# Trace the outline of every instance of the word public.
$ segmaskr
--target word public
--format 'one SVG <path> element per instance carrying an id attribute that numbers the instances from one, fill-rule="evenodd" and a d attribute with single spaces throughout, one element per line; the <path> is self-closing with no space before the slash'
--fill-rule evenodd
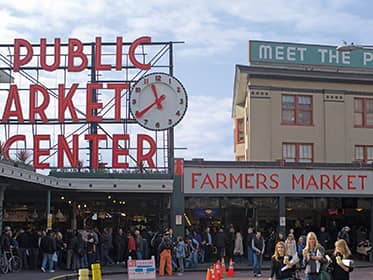
<path id="1" fill-rule="evenodd" d="M 80 72 L 87 68 L 90 55 L 84 52 L 84 44 L 79 39 L 69 38 L 67 46 L 67 70 L 70 72 Z M 40 68 L 46 71 L 55 71 L 60 67 L 61 61 L 61 38 L 55 38 L 54 43 L 54 52 L 51 54 L 47 54 L 47 48 L 48 46 L 46 38 L 40 38 Z M 22 66 L 26 66 L 34 58 L 34 47 L 30 42 L 24 39 L 15 39 L 14 44 L 14 72 L 19 72 Z M 142 63 L 137 60 L 135 54 L 136 49 L 139 45 L 144 44 L 151 43 L 151 37 L 144 36 L 138 38 L 129 45 L 128 56 L 131 63 L 137 68 L 143 70 L 149 70 L 152 65 Z M 101 37 L 96 37 L 94 47 L 94 65 L 90 65 L 97 71 L 110 71 L 114 67 L 110 64 L 103 64 L 101 59 L 102 55 L 102 41 Z M 113 63 L 115 70 L 120 71 L 122 70 L 123 46 L 123 37 L 117 37 L 115 46 L 115 62 Z M 49 64 L 47 62 L 47 56 L 49 61 L 52 54 L 53 56 L 53 63 Z M 80 63 L 76 64 L 77 59 Z"/>

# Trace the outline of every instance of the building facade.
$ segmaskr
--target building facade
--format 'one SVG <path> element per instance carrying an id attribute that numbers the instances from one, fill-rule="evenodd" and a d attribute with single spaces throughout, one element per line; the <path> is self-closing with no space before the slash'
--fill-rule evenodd
<path id="1" fill-rule="evenodd" d="M 287 162 L 313 162 L 336 163 L 366 162 L 371 163 L 373 158 L 373 73 L 369 67 L 355 67 L 328 63 L 322 64 L 326 59 L 314 62 L 319 64 L 295 64 L 297 58 L 290 56 L 293 60 L 284 62 L 286 50 L 305 48 L 303 63 L 307 62 L 307 51 L 316 46 L 267 42 L 251 42 L 250 47 L 252 63 L 248 66 L 236 65 L 236 71 L 232 114 L 235 125 L 234 135 L 235 143 L 234 152 L 236 160 L 255 161 L 272 161 L 283 160 Z M 325 49 L 334 55 L 332 62 L 337 60 L 341 63 L 342 55 L 335 48 L 319 46 L 319 52 Z M 255 51 L 260 53 L 255 61 Z M 275 60 L 276 57 L 283 58 L 280 62 Z M 270 56 L 274 61 L 268 61 Z"/>

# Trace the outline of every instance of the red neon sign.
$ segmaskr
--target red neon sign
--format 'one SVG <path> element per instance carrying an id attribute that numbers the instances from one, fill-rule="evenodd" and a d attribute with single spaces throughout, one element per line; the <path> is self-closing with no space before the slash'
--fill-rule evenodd
<path id="1" fill-rule="evenodd" d="M 94 92 L 104 90 L 105 94 L 112 95 L 113 99 L 114 122 L 120 123 L 128 116 L 122 106 L 122 92 L 130 88 L 130 83 L 114 81 L 106 83 L 92 82 L 84 85 L 74 82 L 58 83 L 56 90 L 56 100 L 51 99 L 50 88 L 40 83 L 29 83 L 26 89 L 13 83 L 9 85 L 9 92 L 1 105 L 0 124 L 76 124 L 102 123 L 106 119 L 103 110 L 105 105 L 103 101 L 93 98 Z M 56 71 L 62 68 L 69 72 L 81 72 L 91 68 L 99 72 L 121 71 L 125 68 L 134 68 L 140 70 L 148 70 L 153 66 L 143 60 L 139 61 L 135 54 L 141 45 L 153 43 L 151 37 L 144 36 L 138 38 L 131 43 L 123 44 L 123 37 L 117 37 L 113 47 L 114 51 L 109 60 L 104 55 L 103 50 L 104 44 L 101 37 L 96 37 L 92 48 L 87 48 L 87 44 L 75 38 L 70 38 L 66 44 L 61 43 L 61 38 L 55 38 L 53 43 L 48 43 L 45 38 L 40 38 L 40 45 L 32 44 L 28 40 L 18 38 L 14 40 L 13 51 L 13 72 L 17 73 L 37 66 L 39 70 L 50 72 Z M 79 149 L 80 141 L 89 141 L 91 149 L 91 168 L 98 168 L 100 143 L 111 141 L 112 168 L 129 168 L 129 163 L 124 160 L 130 154 L 129 141 L 134 138 L 137 145 L 135 158 L 138 169 L 144 166 L 155 168 L 154 156 L 157 150 L 157 143 L 151 136 L 140 133 L 134 137 L 126 133 L 122 134 L 115 133 L 109 137 L 105 134 L 94 134 L 90 133 L 81 135 L 75 134 L 70 135 L 68 140 L 64 134 L 57 135 L 56 153 L 57 157 L 57 168 L 63 168 L 66 160 L 73 167 L 79 167 Z M 50 164 L 42 159 L 51 156 L 51 148 L 46 148 L 46 143 L 50 144 L 53 138 L 51 134 L 45 133 L 34 134 L 32 138 L 33 158 L 33 164 L 36 169 L 45 169 L 50 168 Z M 5 141 L 6 155 L 9 159 L 9 149 L 14 148 L 16 142 L 25 143 L 31 138 L 25 134 L 18 134 L 10 137 Z M 129 62 L 123 67 L 123 60 L 124 52 L 128 57 Z M 122 145 L 125 141 L 128 145 Z"/>

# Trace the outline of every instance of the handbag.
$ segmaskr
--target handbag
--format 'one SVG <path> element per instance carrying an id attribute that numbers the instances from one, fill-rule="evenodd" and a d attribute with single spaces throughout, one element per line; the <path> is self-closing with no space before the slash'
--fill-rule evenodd
<path id="1" fill-rule="evenodd" d="M 57 262 L 58 261 L 58 257 L 56 251 L 52 256 L 52 260 L 53 262 Z"/>

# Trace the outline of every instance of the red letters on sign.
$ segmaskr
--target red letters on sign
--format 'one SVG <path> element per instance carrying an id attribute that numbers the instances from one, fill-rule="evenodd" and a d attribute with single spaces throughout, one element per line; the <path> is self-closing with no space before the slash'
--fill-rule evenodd
<path id="1" fill-rule="evenodd" d="M 321 192 L 325 191 L 329 193 L 333 192 L 364 191 L 366 187 L 368 176 L 359 174 L 355 175 L 345 174 L 323 174 L 308 172 L 304 174 L 285 173 L 252 171 L 248 173 L 242 172 L 243 173 L 235 172 L 236 173 L 216 171 L 194 172 L 191 173 L 191 189 L 196 191 L 201 190 L 213 193 L 217 193 L 232 190 L 242 194 L 243 191 L 256 193 L 271 193 L 271 191 L 281 191 L 285 193 L 296 192 L 309 193 Z"/>
<path id="2" fill-rule="evenodd" d="M 103 54 L 102 47 L 103 45 L 101 37 L 95 37 L 94 59 L 91 59 L 91 47 L 83 44 L 79 39 L 73 38 L 69 38 L 67 46 L 67 70 L 70 72 L 79 72 L 88 69 L 89 61 L 93 61 L 95 65 L 89 65 L 99 71 L 109 71 L 113 68 L 118 71 L 122 71 L 123 49 L 123 37 L 116 37 L 115 52 L 115 62 L 103 64 L 102 61 Z M 53 54 L 47 53 L 48 48 L 46 38 L 40 38 L 40 51 L 36 50 L 35 53 L 40 53 L 40 67 L 46 71 L 54 71 L 66 65 L 61 65 L 61 38 L 55 38 L 53 45 L 54 49 Z M 39 57 L 34 57 L 34 50 L 32 44 L 28 41 L 24 39 L 15 39 L 14 44 L 14 72 L 18 72 L 34 59 L 39 59 Z M 143 36 L 135 40 L 129 47 L 128 54 L 130 61 L 135 67 L 141 70 L 148 70 L 152 67 L 150 63 L 141 63 L 136 57 L 136 50 L 139 45 L 151 43 L 151 37 Z M 47 64 L 47 58 L 53 56 L 53 64 Z"/>

